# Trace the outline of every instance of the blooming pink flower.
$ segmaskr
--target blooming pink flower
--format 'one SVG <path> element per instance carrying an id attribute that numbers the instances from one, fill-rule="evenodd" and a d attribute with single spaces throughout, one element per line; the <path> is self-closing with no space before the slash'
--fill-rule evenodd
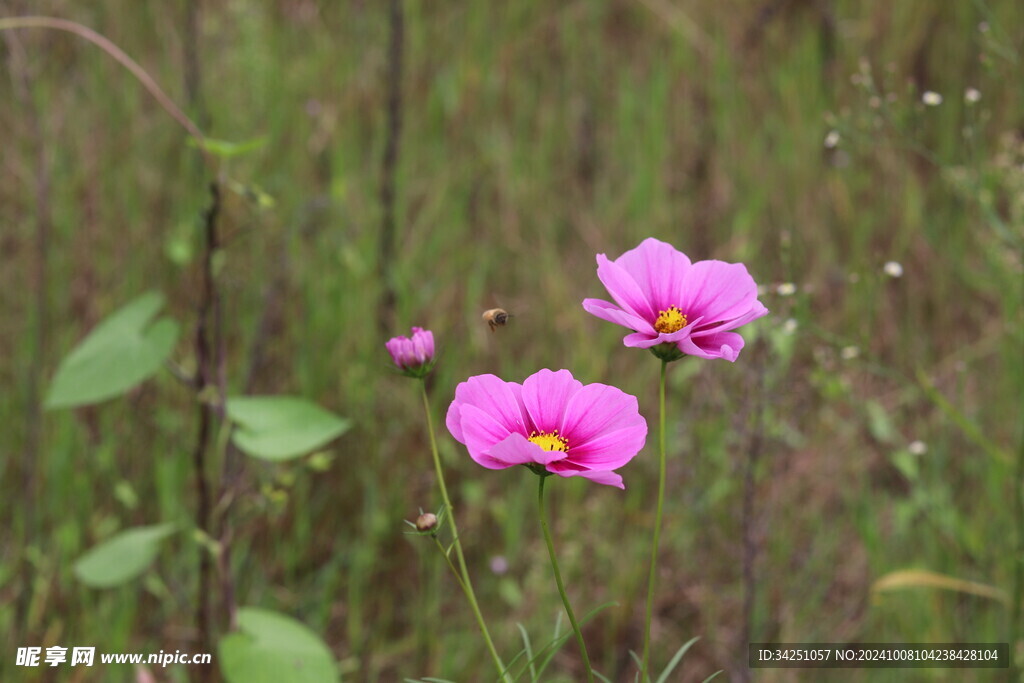
<path id="1" fill-rule="evenodd" d="M 587 298 L 583 302 L 584 309 L 595 316 L 634 330 L 623 338 L 625 346 L 651 349 L 665 360 L 673 360 L 684 354 L 711 359 L 719 357 L 734 362 L 744 345 L 743 337 L 731 330 L 767 314 L 768 310 L 757 299 L 757 286 L 744 265 L 712 260 L 691 263 L 688 257 L 667 243 L 650 237 L 612 262 L 603 254 L 597 254 L 598 276 L 616 303 Z"/>
<path id="2" fill-rule="evenodd" d="M 624 488 L 621 476 L 613 471 L 628 463 L 644 446 L 647 433 L 647 421 L 639 414 L 637 399 L 614 387 L 596 383 L 584 386 L 566 370 L 553 371 L 544 369 L 525 379 L 524 383 L 506 382 L 491 374 L 474 376 L 458 385 L 446 419 L 447 427 L 456 440 L 466 445 L 472 458 L 479 464 L 490 469 L 503 469 L 516 465 L 525 465 L 564 477 L 581 476 L 599 483 Z"/>
<path id="3" fill-rule="evenodd" d="M 411 337 L 400 336 L 390 339 L 385 345 L 397 367 L 410 376 L 421 377 L 427 374 L 433 368 L 435 350 L 432 332 L 418 327 L 413 327 Z"/>

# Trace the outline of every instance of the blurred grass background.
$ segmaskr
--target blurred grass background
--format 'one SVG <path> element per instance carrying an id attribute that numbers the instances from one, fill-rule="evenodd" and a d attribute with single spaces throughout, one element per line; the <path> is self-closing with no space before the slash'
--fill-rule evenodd
<path id="1" fill-rule="evenodd" d="M 593 2 L 405 3 L 403 120 L 397 168 L 397 241 L 389 268 L 397 294 L 392 335 L 418 324 L 434 330 L 441 358 L 430 387 L 439 425 L 458 381 L 485 371 L 516 381 L 542 367 L 569 367 L 582 382 L 610 382 L 639 397 L 642 411 L 656 424 L 657 361 L 621 345 L 622 330 L 584 314 L 580 300 L 605 294 L 595 275 L 594 253 L 619 254 L 649 235 L 668 241 L 692 257 L 744 261 L 761 285 L 771 316 L 746 329 L 747 347 L 736 364 L 686 359 L 670 368 L 669 494 L 654 628 L 656 663 L 698 634 L 678 680 L 700 680 L 717 669 L 745 681 L 746 638 L 755 641 L 1006 641 L 1008 604 L 964 593 L 920 588 L 872 594 L 873 581 L 896 569 L 926 569 L 1011 592 L 1014 572 L 1013 465 L 1021 438 L 1024 162 L 1020 2 L 598 0 Z M 386 139 L 388 7 L 383 1 L 4 2 L 0 15 L 43 14 L 74 19 L 109 37 L 148 70 L 211 137 L 235 141 L 266 138 L 263 148 L 224 163 L 235 186 L 221 219 L 227 237 L 221 271 L 231 388 L 308 396 L 358 423 L 336 446 L 329 471 L 246 462 L 246 499 L 238 510 L 234 560 L 239 602 L 284 610 L 324 636 L 347 679 L 378 682 L 433 675 L 460 681 L 489 680 L 492 673 L 468 609 L 426 541 L 403 535 L 403 521 L 439 504 L 414 385 L 391 372 L 378 322 L 381 159 Z M 117 64 L 85 42 L 57 32 L 24 30 L 3 33 L 0 273 L 0 503 L 7 541 L 0 547 L 0 679 L 24 680 L 12 659 L 17 646 L 95 643 L 108 651 L 192 651 L 196 547 L 184 533 L 139 584 L 103 593 L 77 585 L 69 566 L 85 550 L 123 526 L 191 519 L 192 394 L 166 373 L 119 400 L 75 412 L 39 413 L 39 398 L 60 359 L 101 317 L 148 288 L 164 290 L 186 331 L 174 358 L 188 368 L 198 295 L 201 212 L 208 201 L 207 177 L 181 130 Z M 625 470 L 626 492 L 565 480 L 550 491 L 557 546 L 577 611 L 615 600 L 586 630 L 595 666 L 614 680 L 632 679 L 628 649 L 639 650 L 656 462 L 654 442 Z M 440 442 L 482 608 L 506 660 L 519 650 L 518 621 L 542 642 L 560 609 L 535 517 L 532 474 L 482 470 L 443 432 Z M 754 680 L 996 680 L 995 672 L 760 670 Z M 567 645 L 549 680 L 580 680 L 576 652 Z M 756 550 L 753 597 L 744 610 L 744 535 Z M 496 305 L 515 314 L 509 327 L 491 335 L 479 314 Z M 955 409 L 959 422 L 924 389 L 919 372 Z M 159 680 L 185 680 L 186 666 L 153 672 Z M 137 674 L 106 667 L 103 680 L 130 680 Z M 942 93 L 942 105 L 924 106 L 923 91 Z M 882 272 L 888 260 L 902 264 L 902 278 Z M 746 533 L 741 512 L 745 498 L 754 508 Z M 93 680 L 66 667 L 60 680 Z"/>

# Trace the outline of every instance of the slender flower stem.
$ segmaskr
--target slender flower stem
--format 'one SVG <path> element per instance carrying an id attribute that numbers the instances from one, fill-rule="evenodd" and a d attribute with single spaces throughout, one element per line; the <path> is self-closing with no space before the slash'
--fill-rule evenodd
<path id="1" fill-rule="evenodd" d="M 649 665 L 650 643 L 650 631 L 652 618 L 654 593 L 660 536 L 662 522 L 666 474 L 666 423 L 665 395 L 666 377 L 668 361 L 662 360 L 659 387 L 659 478 L 655 524 L 652 543 L 645 617 L 644 636 L 640 682 L 646 683 Z"/>
<path id="2" fill-rule="evenodd" d="M 460 584 L 469 602 L 492 659 L 499 673 L 500 680 L 507 681 L 506 669 L 493 643 L 478 604 L 464 558 L 452 504 L 449 497 L 444 479 L 439 455 L 434 434 L 433 421 L 426 389 L 426 381 L 424 377 L 420 383 L 423 403 L 427 424 L 427 429 L 438 483 L 447 515 L 454 539 L 453 544 L 457 556 L 461 577 Z"/>
<path id="3" fill-rule="evenodd" d="M 445 559 L 447 564 L 459 586 L 465 591 L 467 585 L 463 582 L 462 577 L 459 571 L 452 562 L 449 551 L 448 553 L 436 535 L 433 538 L 437 547 Z"/>
<path id="4" fill-rule="evenodd" d="M 593 674 L 588 654 L 583 636 L 569 601 L 560 572 L 546 515 L 544 500 L 544 484 L 547 476 L 542 474 L 539 478 L 538 499 L 539 516 L 557 586 L 564 606 L 574 631 L 587 672 L 587 681 L 593 683 Z"/>

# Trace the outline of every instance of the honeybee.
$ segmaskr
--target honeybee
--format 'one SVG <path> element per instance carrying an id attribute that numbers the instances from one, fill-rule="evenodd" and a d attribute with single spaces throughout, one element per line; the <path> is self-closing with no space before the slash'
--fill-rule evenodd
<path id="1" fill-rule="evenodd" d="M 503 326 L 507 324 L 508 320 L 511 316 L 508 312 L 500 308 L 493 308 L 484 312 L 482 316 L 489 326 L 493 333 L 499 326 Z"/>

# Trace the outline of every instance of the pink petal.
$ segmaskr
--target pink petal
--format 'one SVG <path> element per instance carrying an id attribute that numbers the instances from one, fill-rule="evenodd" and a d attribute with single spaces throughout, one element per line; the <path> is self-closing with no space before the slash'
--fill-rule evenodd
<path id="1" fill-rule="evenodd" d="M 588 298 L 583 301 L 583 308 L 589 313 L 609 322 L 621 325 L 629 329 L 651 334 L 655 334 L 652 324 L 648 321 L 620 309 L 616 306 L 603 300 Z"/>
<path id="2" fill-rule="evenodd" d="M 547 369 L 543 369 L 523 380 L 522 399 L 528 413 L 538 431 L 547 432 L 560 428 L 566 405 L 572 396 L 582 389 L 582 383 L 575 379 L 568 370 L 560 370 L 556 372 Z"/>
<path id="3" fill-rule="evenodd" d="M 678 343 L 692 335 L 703 321 L 703 317 L 698 317 L 684 327 L 675 332 L 666 334 L 662 333 L 655 333 L 656 337 L 639 333 L 628 335 L 623 340 L 625 345 L 634 348 L 649 348 L 664 343 Z"/>
<path id="4" fill-rule="evenodd" d="M 567 455 L 564 451 L 547 451 L 541 448 L 518 433 L 514 433 L 495 445 L 484 455 L 502 467 L 524 464 L 539 464 L 544 465 L 564 459 Z"/>
<path id="5" fill-rule="evenodd" d="M 446 424 L 453 437 L 461 443 L 465 443 L 461 428 L 460 407 L 464 405 L 474 405 L 492 416 L 507 428 L 508 432 L 517 431 L 523 433 L 528 433 L 525 416 L 521 407 L 521 403 L 510 384 L 491 374 L 485 374 L 472 377 L 457 386 L 454 400 L 449 409 L 446 419 Z"/>
<path id="6" fill-rule="evenodd" d="M 692 337 L 680 343 L 680 348 L 687 354 L 708 359 L 722 358 L 731 362 L 736 360 L 745 343 L 743 339 L 738 333 L 723 331 L 704 335 L 699 337 Z"/>
<path id="7" fill-rule="evenodd" d="M 507 439 L 510 434 L 509 430 L 491 415 L 475 406 L 469 404 L 461 406 L 461 430 L 465 444 L 472 458 L 481 465 L 494 469 L 508 466 L 493 463 L 493 459 L 486 457 L 495 445 Z"/>
<path id="8" fill-rule="evenodd" d="M 689 317 L 703 316 L 707 323 L 735 319 L 747 313 L 755 305 L 757 294 L 756 284 L 743 264 L 732 264 L 715 260 L 695 262 L 687 272 L 683 284 L 683 299 L 678 306 Z"/>
<path id="9" fill-rule="evenodd" d="M 621 489 L 625 488 L 621 475 L 611 471 L 579 470 L 569 470 L 555 471 L 550 465 L 547 469 L 557 475 L 563 477 L 573 477 L 577 476 L 585 478 L 598 483 L 617 487 Z"/>
<path id="10" fill-rule="evenodd" d="M 578 447 L 570 446 L 569 460 L 589 468 L 598 470 L 607 469 L 618 469 L 632 460 L 645 445 L 647 430 L 646 422 L 640 417 L 640 422 L 619 430 L 608 432 Z"/>
<path id="11" fill-rule="evenodd" d="M 637 399 L 615 387 L 596 383 L 583 386 L 566 404 L 564 417 L 560 427 L 560 432 L 570 443 L 570 449 L 575 449 L 605 434 L 629 427 L 640 425 L 646 435 L 646 421 L 639 413 Z"/>
<path id="12" fill-rule="evenodd" d="M 695 330 L 692 336 L 698 337 L 713 333 L 735 329 L 745 324 L 768 314 L 768 310 L 760 301 L 755 301 L 752 307 L 749 311 L 735 319 L 724 321 L 721 325 Z"/>
<path id="13" fill-rule="evenodd" d="M 690 259 L 671 245 L 653 238 L 648 238 L 635 248 L 622 254 L 615 262 L 631 275 L 651 304 L 653 316 L 673 305 L 680 306 L 684 276 L 691 265 Z"/>
<path id="14" fill-rule="evenodd" d="M 602 253 L 596 256 L 598 266 L 597 273 L 599 278 L 615 302 L 626 312 L 633 316 L 650 321 L 654 320 L 658 313 L 652 311 L 651 305 L 643 291 L 631 275 L 620 266 L 609 260 Z"/>

